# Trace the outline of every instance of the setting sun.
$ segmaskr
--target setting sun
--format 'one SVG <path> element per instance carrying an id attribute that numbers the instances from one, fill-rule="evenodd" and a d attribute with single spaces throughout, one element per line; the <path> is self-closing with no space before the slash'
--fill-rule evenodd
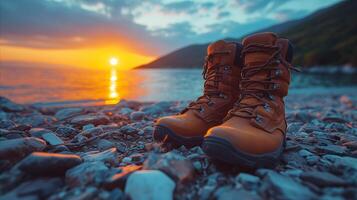
<path id="1" fill-rule="evenodd" d="M 114 66 L 118 65 L 119 61 L 118 58 L 114 57 L 111 57 L 109 60 L 110 65 Z"/>

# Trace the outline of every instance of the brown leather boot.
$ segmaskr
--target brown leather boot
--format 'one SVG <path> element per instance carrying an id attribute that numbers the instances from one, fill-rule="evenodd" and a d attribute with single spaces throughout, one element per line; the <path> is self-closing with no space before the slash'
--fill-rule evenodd
<path id="1" fill-rule="evenodd" d="M 242 44 L 231 42 L 227 42 L 220 40 L 208 46 L 206 59 L 204 64 L 203 77 L 205 79 L 204 86 L 204 94 L 192 103 L 178 115 L 164 117 L 157 120 L 153 136 L 156 142 L 170 143 L 177 147 L 183 145 L 190 147 L 191 146 L 200 145 L 208 129 L 221 123 L 224 118 L 237 100 L 240 94 L 239 91 L 240 71 L 242 64 L 241 56 L 240 55 L 242 48 Z"/>
<path id="2" fill-rule="evenodd" d="M 248 37 L 243 40 L 243 49 L 242 53 L 244 64 L 241 74 L 242 79 L 240 84 L 241 96 L 234 108 L 229 113 L 225 119 L 224 123 L 209 130 L 205 136 L 203 144 L 203 148 L 207 155 L 218 160 L 233 164 L 255 168 L 258 167 L 270 167 L 277 163 L 277 161 L 283 150 L 285 139 L 286 127 L 284 102 L 283 97 L 287 95 L 290 79 L 290 73 L 292 57 L 293 53 L 291 44 L 287 39 L 283 39 L 272 33 L 260 33 Z"/>

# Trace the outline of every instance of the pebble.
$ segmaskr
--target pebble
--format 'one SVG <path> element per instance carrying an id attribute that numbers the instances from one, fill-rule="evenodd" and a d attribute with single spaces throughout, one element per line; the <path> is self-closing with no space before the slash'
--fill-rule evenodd
<path id="1" fill-rule="evenodd" d="M 261 191 L 265 196 L 267 198 L 281 199 L 292 200 L 307 199 L 311 199 L 315 198 L 315 194 L 307 187 L 306 187 L 293 179 L 289 177 L 284 176 L 274 171 L 269 171 L 263 180 Z"/>
<path id="2" fill-rule="evenodd" d="M 8 140 L 0 141 L 0 159 L 3 160 L 15 160 L 20 159 L 35 151 L 41 151 L 46 147 L 46 143 L 44 140 L 32 137 L 27 137 L 23 138 L 13 139 Z"/>
<path id="3" fill-rule="evenodd" d="M 106 189 L 113 189 L 118 187 L 122 189 L 124 189 L 127 179 L 130 175 L 132 173 L 141 169 L 142 167 L 143 166 L 135 165 L 128 165 L 120 168 L 121 172 L 117 173 L 105 180 L 104 184 L 103 184 Z"/>
<path id="4" fill-rule="evenodd" d="M 58 137 L 55 133 L 51 132 L 47 132 L 47 133 L 42 134 L 42 137 L 48 144 L 53 145 L 59 145 L 64 144 L 64 143 L 61 138 Z"/>
<path id="5" fill-rule="evenodd" d="M 83 126 L 82 129 L 84 131 L 94 128 L 96 127 L 92 124 L 87 124 Z"/>
<path id="6" fill-rule="evenodd" d="M 235 178 L 237 182 L 241 183 L 245 188 L 251 190 L 258 186 L 260 180 L 259 177 L 249 174 L 245 173 L 241 173 Z"/>
<path id="7" fill-rule="evenodd" d="M 42 138 L 42 136 L 44 133 L 53 132 L 49 130 L 44 128 L 31 128 L 29 131 L 29 132 L 32 137 Z"/>
<path id="8" fill-rule="evenodd" d="M 261 198 L 256 194 L 243 189 L 234 188 L 230 186 L 223 186 L 225 187 L 220 187 L 214 194 L 217 200 L 236 200 L 237 198 L 245 200 L 260 200 Z"/>
<path id="9" fill-rule="evenodd" d="M 56 128 L 55 133 L 60 136 L 65 137 L 69 137 L 74 136 L 77 132 L 78 131 L 74 128 L 67 126 L 60 126 Z"/>
<path id="10" fill-rule="evenodd" d="M 132 112 L 130 115 L 130 119 L 133 120 L 138 121 L 136 120 L 141 120 L 145 117 L 145 113 L 141 111 L 135 111 L 137 112 Z"/>
<path id="11" fill-rule="evenodd" d="M 345 186 L 349 184 L 344 180 L 343 179 L 332 174 L 327 172 L 311 171 L 308 172 L 305 172 L 300 175 L 300 178 L 305 181 L 312 183 L 320 187 L 324 187 L 341 186 Z"/>
<path id="12" fill-rule="evenodd" d="M 87 115 L 82 115 L 74 117 L 71 121 L 72 124 L 80 125 L 82 126 L 88 124 L 99 125 L 104 124 L 108 124 L 110 121 L 108 117 L 104 115 L 98 114 L 89 114 Z"/>
<path id="13" fill-rule="evenodd" d="M 4 97 L 1 97 L 0 95 L 0 109 L 1 109 L 7 112 L 20 112 L 25 110 L 25 108 L 21 105 L 15 103 Z"/>
<path id="14" fill-rule="evenodd" d="M 109 149 L 115 146 L 116 145 L 112 142 L 108 140 L 104 139 L 100 139 L 97 143 L 98 149 L 101 151 Z"/>
<path id="15" fill-rule="evenodd" d="M 55 117 L 56 118 L 59 120 L 63 120 L 74 116 L 82 113 L 83 111 L 83 109 L 81 108 L 66 108 L 62 109 L 56 112 Z"/>
<path id="16" fill-rule="evenodd" d="M 17 187 L 13 190 L 0 197 L 1 200 L 25 200 L 42 199 L 46 199 L 51 195 L 60 190 L 60 189 L 64 184 L 61 178 L 40 178 L 38 179 L 32 180 L 24 182 Z"/>
<path id="17" fill-rule="evenodd" d="M 173 200 L 173 192 L 175 188 L 175 182 L 173 181 L 166 175 L 162 172 L 157 170 L 143 170 L 141 171 L 137 171 L 131 174 L 128 179 L 125 188 L 125 193 L 130 199 L 135 200 Z"/>
<path id="18" fill-rule="evenodd" d="M 160 170 L 166 173 L 167 174 L 176 181 L 183 182 L 188 182 L 193 179 L 195 170 L 191 162 L 184 157 L 172 151 L 167 153 L 159 155 L 154 153 L 150 154 L 149 158 L 144 162 L 144 166 L 143 167 L 144 169 L 153 170 Z"/>
<path id="19" fill-rule="evenodd" d="M 89 152 L 85 153 L 82 157 L 84 161 L 89 162 L 98 162 L 98 161 L 111 164 L 112 165 L 116 164 L 117 162 L 117 152 L 116 148 L 111 148 L 107 150 L 102 152 Z"/>
<path id="20" fill-rule="evenodd" d="M 83 163 L 72 168 L 68 170 L 67 171 L 65 176 L 66 182 L 70 187 L 83 186 L 90 183 L 93 184 L 98 184 L 104 181 L 105 179 L 104 174 L 108 171 L 108 167 L 102 162 L 98 161 L 94 162 L 83 162 Z"/>
<path id="21" fill-rule="evenodd" d="M 38 176 L 57 175 L 62 175 L 69 169 L 75 166 L 81 164 L 82 160 L 79 156 L 71 154 L 60 154 L 54 153 L 38 152 L 34 152 L 22 160 L 18 164 L 18 168 L 26 173 Z"/>

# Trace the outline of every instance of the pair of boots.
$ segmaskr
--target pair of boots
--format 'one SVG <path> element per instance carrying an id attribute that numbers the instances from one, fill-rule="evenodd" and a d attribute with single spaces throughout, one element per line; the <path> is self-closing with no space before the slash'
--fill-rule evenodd
<path id="1" fill-rule="evenodd" d="M 158 119 L 155 125 L 154 136 L 155 141 L 166 143 L 168 142 L 178 146 L 184 145 L 189 147 L 202 144 L 204 152 L 211 158 L 228 163 L 252 168 L 273 166 L 278 160 L 284 148 L 286 129 L 285 111 L 283 97 L 287 95 L 290 78 L 290 71 L 293 52 L 290 42 L 286 39 L 279 38 L 275 33 L 260 33 L 245 38 L 242 43 L 227 42 L 220 40 L 209 45 L 203 71 L 204 83 L 204 94 L 191 104 L 179 114 Z"/>

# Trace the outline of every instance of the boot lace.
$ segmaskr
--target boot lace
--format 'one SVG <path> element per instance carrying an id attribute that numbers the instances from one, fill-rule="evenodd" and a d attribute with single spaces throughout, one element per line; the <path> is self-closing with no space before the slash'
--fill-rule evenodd
<path id="1" fill-rule="evenodd" d="M 211 99 L 215 97 L 218 98 L 227 98 L 224 94 L 219 91 L 218 84 L 222 79 L 223 73 L 219 72 L 219 68 L 227 65 L 223 65 L 218 63 L 210 67 L 210 70 L 208 70 L 208 66 L 212 63 L 214 56 L 221 55 L 226 55 L 230 53 L 230 51 L 218 51 L 210 54 L 206 56 L 203 68 L 202 76 L 205 81 L 204 82 L 204 88 L 203 95 L 199 97 L 198 97 L 196 101 L 190 103 L 181 113 L 183 113 L 190 109 L 194 110 L 198 110 L 201 112 L 205 111 L 204 110 L 202 105 L 204 104 L 213 105 L 214 103 Z"/>
<path id="2" fill-rule="evenodd" d="M 274 46 L 258 44 L 249 44 L 242 52 L 243 57 L 246 53 L 263 52 L 261 51 L 268 52 L 274 51 L 270 58 L 263 64 L 243 68 L 241 72 L 241 78 L 240 86 L 241 94 L 239 99 L 236 103 L 234 108 L 229 112 L 228 119 L 231 115 L 240 117 L 249 118 L 256 118 L 259 122 L 261 119 L 261 117 L 254 113 L 255 108 L 259 106 L 263 106 L 265 110 L 270 110 L 269 101 L 274 99 L 274 96 L 271 95 L 271 92 L 278 89 L 280 85 L 278 85 L 272 81 L 281 72 L 278 66 L 281 63 L 286 66 L 289 70 L 300 71 L 291 65 L 291 64 L 281 57 L 281 48 L 278 46 Z M 268 71 L 270 75 L 263 79 L 258 80 L 253 78 L 256 74 L 262 71 Z M 256 103 L 245 103 L 241 101 L 247 98 L 253 98 L 257 100 Z M 261 84 L 265 87 L 257 87 L 256 84 Z M 270 71 L 276 72 L 275 74 Z"/>

